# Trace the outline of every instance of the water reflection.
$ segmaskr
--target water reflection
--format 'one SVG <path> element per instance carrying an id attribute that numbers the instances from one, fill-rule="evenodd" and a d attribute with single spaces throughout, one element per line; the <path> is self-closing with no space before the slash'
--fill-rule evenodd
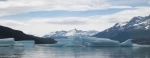
<path id="1" fill-rule="evenodd" d="M 14 55 L 19 58 L 150 58 L 150 47 L 49 47 L 35 46 L 34 48 L 30 48 L 21 50 L 20 48 L 6 47 L 8 48 L 4 47 L 0 47 L 0 56 L 14 56 Z"/>
<path id="2" fill-rule="evenodd" d="M 22 56 L 23 48 L 21 47 L 0 47 L 0 57 L 9 58 L 13 58 L 11 57 L 16 58 L 22 57 L 21 54 Z"/>

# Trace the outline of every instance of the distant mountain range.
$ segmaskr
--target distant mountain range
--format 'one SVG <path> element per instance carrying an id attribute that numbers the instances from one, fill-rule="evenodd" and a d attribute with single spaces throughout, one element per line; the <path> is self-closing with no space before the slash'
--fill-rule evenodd
<path id="1" fill-rule="evenodd" d="M 73 30 L 65 31 L 60 31 L 50 32 L 50 33 L 43 36 L 45 38 L 56 38 L 57 39 L 62 38 L 66 38 L 74 36 L 92 36 L 98 33 L 98 31 L 93 30 L 85 31 L 74 29 Z"/>
<path id="2" fill-rule="evenodd" d="M 134 17 L 128 22 L 120 23 L 116 23 L 114 26 L 107 29 L 103 31 L 98 33 L 95 35 L 93 36 L 96 37 L 105 38 L 109 38 L 114 40 L 118 40 L 118 41 L 122 42 L 128 39 L 133 39 L 133 43 L 134 42 L 142 44 L 146 44 L 150 42 L 150 15 L 148 16 L 142 17 L 140 16 Z M 147 41 L 143 41 L 146 40 L 144 39 L 149 40 L 149 42 Z"/>

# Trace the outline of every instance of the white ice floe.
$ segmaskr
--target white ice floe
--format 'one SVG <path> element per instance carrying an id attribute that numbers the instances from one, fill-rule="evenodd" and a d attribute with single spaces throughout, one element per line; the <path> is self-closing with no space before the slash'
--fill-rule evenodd
<path id="1" fill-rule="evenodd" d="M 44 44 L 39 46 L 43 46 L 58 47 L 91 47 L 96 46 L 94 47 L 109 46 L 113 46 L 118 47 L 123 46 L 127 47 L 138 46 L 140 45 L 134 44 L 130 41 L 133 39 L 129 39 L 121 43 L 117 41 L 106 38 L 102 38 L 90 37 L 79 37 L 75 36 L 77 37 L 70 37 L 70 39 L 57 39 L 56 38 L 57 44 L 45 44 L 47 45 Z M 34 40 L 28 40 L 18 41 L 14 41 L 14 38 L 8 38 L 4 39 L 0 39 L 0 46 L 17 46 L 30 47 L 34 47 L 35 43 Z"/>
<path id="2" fill-rule="evenodd" d="M 134 44 L 130 41 L 133 39 L 129 39 L 121 43 L 119 41 L 113 40 L 107 38 L 103 38 L 89 37 L 79 37 L 75 36 L 77 37 L 70 37 L 70 39 L 57 39 L 55 40 L 59 42 L 56 44 L 50 44 L 46 46 L 51 46 L 55 47 L 53 46 L 57 47 L 55 46 L 64 47 L 93 47 L 93 46 L 97 47 L 101 47 L 108 46 L 106 47 L 111 46 L 115 47 L 113 46 L 118 47 L 128 47 L 137 46 L 135 47 L 140 46 L 138 44 Z"/>
<path id="3" fill-rule="evenodd" d="M 134 44 L 130 41 L 133 39 L 129 39 L 121 43 L 121 46 L 130 47 L 134 46 L 132 45 Z"/>
<path id="4" fill-rule="evenodd" d="M 120 43 L 118 41 L 112 40 L 106 38 L 102 38 L 90 37 L 75 37 L 73 42 L 76 42 L 77 45 L 77 43 L 85 46 L 120 46 Z"/>
<path id="5" fill-rule="evenodd" d="M 23 47 L 30 46 L 34 46 L 34 44 L 35 44 L 33 40 L 25 41 L 15 41 L 14 38 L 3 38 L 5 39 L 0 39 L 0 46 L 15 46 L 13 47 L 20 46 L 25 46 Z"/>
<path id="6" fill-rule="evenodd" d="M 90 37 L 70 37 L 70 39 L 59 39 L 55 40 L 59 43 L 55 44 L 51 44 L 47 46 L 61 46 L 62 44 L 62 47 L 86 47 L 99 46 L 120 46 L 121 45 L 118 41 L 112 40 L 106 38 L 102 38 Z"/>
<path id="7" fill-rule="evenodd" d="M 0 39 L 0 46 L 13 46 L 14 44 L 14 38 L 7 38 L 3 39 Z"/>
<path id="8" fill-rule="evenodd" d="M 20 41 L 15 41 L 16 45 L 19 46 L 23 45 L 25 47 L 33 47 L 35 45 L 35 41 L 33 40 L 24 40 Z"/>

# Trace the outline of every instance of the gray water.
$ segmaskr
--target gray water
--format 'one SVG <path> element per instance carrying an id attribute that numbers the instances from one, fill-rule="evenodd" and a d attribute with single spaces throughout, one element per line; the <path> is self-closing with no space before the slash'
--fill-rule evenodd
<path id="1" fill-rule="evenodd" d="M 0 47 L 0 58 L 150 58 L 150 47 L 53 47 L 37 46 L 37 45 L 34 47 L 25 48 L 21 47 Z"/>

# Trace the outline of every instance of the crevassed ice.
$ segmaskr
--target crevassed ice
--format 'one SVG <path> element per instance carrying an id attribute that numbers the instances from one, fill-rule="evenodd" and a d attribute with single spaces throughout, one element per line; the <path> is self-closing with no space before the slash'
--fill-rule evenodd
<path id="1" fill-rule="evenodd" d="M 68 39 L 57 39 L 55 40 L 59 42 L 57 44 L 49 45 L 52 46 L 60 46 L 64 47 L 68 46 L 66 47 L 70 46 L 68 47 L 72 46 L 70 47 L 78 46 L 85 47 L 86 45 L 86 47 L 90 46 L 88 47 L 95 46 L 133 46 L 132 41 L 131 43 L 131 39 L 128 40 L 122 43 L 121 43 L 117 41 L 106 38 L 102 38 L 90 37 L 81 37 L 75 36 L 77 37 L 71 37 Z"/>
<path id="2" fill-rule="evenodd" d="M 90 37 L 82 37 L 74 36 L 76 37 L 71 37 L 68 39 L 57 39 L 55 40 L 59 42 L 58 43 L 53 45 L 49 45 L 52 46 L 58 46 L 67 47 L 65 46 L 69 47 L 67 46 L 72 47 L 77 47 L 75 46 L 79 47 L 78 46 L 82 47 L 86 47 L 90 46 L 88 47 L 97 46 L 129 46 L 129 47 L 133 46 L 133 43 L 130 41 L 133 39 L 129 39 L 124 42 L 121 43 L 117 41 L 106 38 L 102 38 Z"/>
<path id="3" fill-rule="evenodd" d="M 120 43 L 118 41 L 112 40 L 106 38 L 102 38 L 90 37 L 77 37 L 79 38 L 74 38 L 74 41 L 72 41 L 82 45 L 87 46 L 120 46 Z"/>

